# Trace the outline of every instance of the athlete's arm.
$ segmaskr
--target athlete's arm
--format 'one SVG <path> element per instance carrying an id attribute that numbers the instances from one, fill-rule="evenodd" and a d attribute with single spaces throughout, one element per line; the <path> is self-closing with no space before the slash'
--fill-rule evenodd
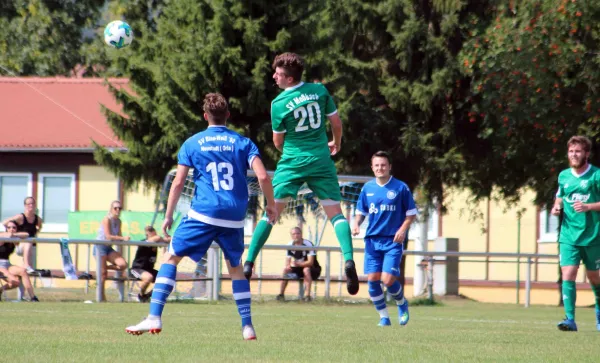
<path id="1" fill-rule="evenodd" d="M 342 128 L 342 122 L 337 112 L 332 115 L 328 116 L 328 118 L 331 124 L 332 132 L 333 136 L 333 140 L 328 144 L 330 149 L 331 155 L 335 155 L 340 151 L 341 147 L 343 129 Z"/>
<path id="2" fill-rule="evenodd" d="M 563 199 L 557 197 L 555 200 L 551 213 L 553 215 L 558 216 L 563 207 Z"/>
<path id="3" fill-rule="evenodd" d="M 409 215 L 411 216 L 406 216 L 406 217 L 403 223 L 396 233 L 394 237 L 394 238 L 393 242 L 399 243 L 403 243 L 410 226 L 415 219 L 417 215 Z"/>
<path id="4" fill-rule="evenodd" d="M 365 218 L 365 216 L 357 213 L 354 217 L 352 232 L 352 235 L 356 236 L 357 235 L 360 233 L 360 226 L 363 222 Z"/>
<path id="5" fill-rule="evenodd" d="M 600 211 L 600 202 L 585 204 L 579 201 L 573 203 L 573 209 L 577 212 L 598 211 Z M 553 210 L 554 212 L 554 207 Z"/>
<path id="6" fill-rule="evenodd" d="M 163 223 L 163 232 L 165 236 L 169 236 L 168 231 L 170 229 L 173 222 L 173 217 L 174 211 L 184 187 L 185 183 L 189 170 L 189 166 L 178 164 L 175 177 L 173 180 L 169 194 L 165 216 Z"/>
<path id="7" fill-rule="evenodd" d="M 277 219 L 277 210 L 275 204 L 273 188 L 270 177 L 267 173 L 263 163 L 259 157 L 255 157 L 252 161 L 252 169 L 255 173 L 259 183 L 259 185 L 267 202 L 267 205 L 265 209 L 270 223 L 274 223 Z"/>
<path id="8" fill-rule="evenodd" d="M 273 136 L 273 141 L 275 146 L 279 151 L 283 152 L 283 146 L 285 137 L 285 133 L 275 133 L 274 131 Z"/>

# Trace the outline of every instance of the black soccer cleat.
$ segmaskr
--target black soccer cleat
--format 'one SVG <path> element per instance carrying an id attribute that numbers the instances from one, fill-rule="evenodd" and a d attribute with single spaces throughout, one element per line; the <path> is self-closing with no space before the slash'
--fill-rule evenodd
<path id="1" fill-rule="evenodd" d="M 250 281 L 253 272 L 254 264 L 255 263 L 248 261 L 244 262 L 243 273 L 247 280 Z"/>
<path id="2" fill-rule="evenodd" d="M 357 274 L 354 261 L 352 260 L 347 260 L 345 263 L 345 271 L 347 283 L 347 290 L 350 295 L 356 295 L 359 290 L 359 283 Z"/>

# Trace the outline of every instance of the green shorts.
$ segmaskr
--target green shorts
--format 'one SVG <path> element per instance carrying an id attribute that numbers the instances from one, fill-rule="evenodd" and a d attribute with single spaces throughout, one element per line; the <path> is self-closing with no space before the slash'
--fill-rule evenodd
<path id="1" fill-rule="evenodd" d="M 578 266 L 582 260 L 588 271 L 595 271 L 600 269 L 600 245 L 583 246 L 579 246 L 563 243 L 559 243 L 559 256 L 560 266 Z"/>
<path id="2" fill-rule="evenodd" d="M 306 183 L 316 196 L 321 200 L 329 199 L 335 201 L 341 201 L 341 195 L 335 166 L 331 158 L 315 157 L 296 157 L 298 158 L 281 159 L 278 164 L 273 178 L 274 198 L 280 200 L 289 197 L 296 198 L 299 190 L 302 185 Z"/>

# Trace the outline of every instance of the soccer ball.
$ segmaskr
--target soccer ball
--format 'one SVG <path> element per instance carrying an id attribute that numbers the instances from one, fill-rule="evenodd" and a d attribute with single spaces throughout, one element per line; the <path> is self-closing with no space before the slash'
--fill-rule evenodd
<path id="1" fill-rule="evenodd" d="M 112 47 L 119 49 L 126 47 L 132 43 L 133 37 L 133 32 L 130 26 L 124 21 L 117 20 L 111 22 L 105 27 L 104 34 L 104 39 L 105 43 Z"/>

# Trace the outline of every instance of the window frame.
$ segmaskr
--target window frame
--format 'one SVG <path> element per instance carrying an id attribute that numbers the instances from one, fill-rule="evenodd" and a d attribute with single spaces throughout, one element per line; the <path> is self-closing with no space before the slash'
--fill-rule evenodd
<path id="1" fill-rule="evenodd" d="M 38 173 L 38 206 L 39 215 L 44 221 L 41 232 L 48 233 L 68 233 L 68 223 L 49 223 L 44 220 L 44 180 L 47 177 L 60 177 L 64 178 L 71 177 L 71 195 L 70 212 L 74 212 L 76 203 L 75 199 L 76 195 L 76 175 L 73 173 Z"/>
<path id="2" fill-rule="evenodd" d="M 540 209 L 538 214 L 539 216 L 539 222 L 537 227 L 538 229 L 539 237 L 537 243 L 556 243 L 558 240 L 558 231 L 550 233 L 546 232 L 546 223 L 548 219 L 552 217 L 547 209 Z"/>
<path id="3" fill-rule="evenodd" d="M 13 172 L 0 172 L 0 178 L 3 177 L 26 177 L 28 178 L 27 185 L 27 196 L 32 196 L 33 190 L 33 173 Z M 0 183 L 0 187 L 1 189 L 1 185 Z M 0 203 L 0 207 L 1 209 L 1 205 Z"/>

